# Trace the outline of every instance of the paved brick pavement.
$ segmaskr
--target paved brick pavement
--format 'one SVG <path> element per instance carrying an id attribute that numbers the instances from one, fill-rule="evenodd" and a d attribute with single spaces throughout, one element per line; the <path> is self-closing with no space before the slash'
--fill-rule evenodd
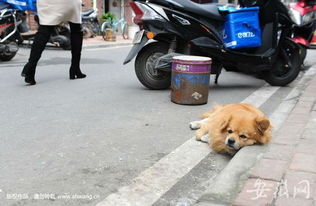
<path id="1" fill-rule="evenodd" d="M 249 177 L 239 194 L 233 202 L 234 206 L 259 206 L 263 205 L 280 206 L 316 206 L 316 105 L 316 75 L 311 81 L 309 85 L 304 91 L 292 112 L 273 138 L 268 150 L 257 163 L 255 167 L 249 172 Z"/>

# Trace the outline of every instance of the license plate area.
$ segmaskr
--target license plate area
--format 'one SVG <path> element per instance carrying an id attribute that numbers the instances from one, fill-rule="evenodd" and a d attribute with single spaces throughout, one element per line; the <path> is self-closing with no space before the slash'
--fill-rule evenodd
<path id="1" fill-rule="evenodd" d="M 138 31 L 135 35 L 132 43 L 135 44 L 139 44 L 141 41 L 144 34 L 145 30 L 140 30 L 142 31 Z"/>

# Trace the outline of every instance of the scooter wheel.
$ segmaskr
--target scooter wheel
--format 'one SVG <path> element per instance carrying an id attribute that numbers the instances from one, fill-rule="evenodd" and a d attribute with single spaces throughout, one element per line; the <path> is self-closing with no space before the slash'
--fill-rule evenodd
<path id="1" fill-rule="evenodd" d="M 169 45 L 163 42 L 153 42 L 148 44 L 138 53 L 138 54 L 135 61 L 135 72 L 140 82 L 146 87 L 153 90 L 158 90 L 167 89 L 170 87 L 171 81 L 171 73 L 169 72 L 159 71 L 154 69 L 155 64 L 158 58 L 168 53 Z"/>
<path id="2" fill-rule="evenodd" d="M 272 69 L 268 70 L 269 71 L 264 72 L 264 78 L 266 82 L 273 86 L 285 86 L 287 85 L 296 79 L 299 74 L 301 66 L 301 59 L 298 46 L 293 42 L 289 40 L 285 40 L 281 46 L 277 59 L 272 66 Z"/>
<path id="3" fill-rule="evenodd" d="M 299 53 L 300 55 L 301 60 L 301 64 L 305 64 L 304 63 L 307 53 L 307 48 L 304 46 L 299 45 L 300 49 Z"/>
<path id="4" fill-rule="evenodd" d="M 12 52 L 9 54 L 0 54 L 0 61 L 9 61 L 13 58 L 14 58 L 17 52 Z"/>

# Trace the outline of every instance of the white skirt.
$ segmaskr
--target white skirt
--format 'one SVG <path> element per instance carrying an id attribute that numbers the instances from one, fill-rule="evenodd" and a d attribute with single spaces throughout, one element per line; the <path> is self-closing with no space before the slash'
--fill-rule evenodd
<path id="1" fill-rule="evenodd" d="M 80 0 L 37 0 L 37 10 L 39 17 L 40 25 L 57 25 L 63 22 L 69 22 L 81 24 L 81 19 L 82 1 Z"/>

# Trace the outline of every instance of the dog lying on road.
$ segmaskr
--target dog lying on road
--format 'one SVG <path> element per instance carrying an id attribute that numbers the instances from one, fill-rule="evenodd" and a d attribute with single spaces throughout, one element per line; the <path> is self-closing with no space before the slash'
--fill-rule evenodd
<path id="1" fill-rule="evenodd" d="M 259 109 L 249 104 L 239 103 L 241 104 L 232 104 L 219 106 L 215 106 L 212 110 L 202 115 L 203 120 L 191 122 L 189 127 L 192 129 L 197 129 L 195 136 L 196 140 L 206 142 L 208 142 L 211 148 L 216 152 L 234 154 L 242 147 L 257 144 L 266 144 L 271 140 L 271 136 L 270 132 L 272 127 L 269 121 Z"/>

